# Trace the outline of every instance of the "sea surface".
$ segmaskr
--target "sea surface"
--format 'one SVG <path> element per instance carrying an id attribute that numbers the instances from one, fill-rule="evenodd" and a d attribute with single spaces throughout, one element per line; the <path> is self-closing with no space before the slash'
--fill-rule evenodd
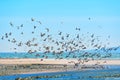
<path id="1" fill-rule="evenodd" d="M 0 52 L 0 58 L 45 58 L 43 57 L 47 56 L 47 58 L 57 58 L 57 56 L 55 53 L 53 56 L 53 53 L 45 53 L 47 54 L 43 53 L 33 53 L 29 54 L 31 53 L 20 52 L 22 53 L 18 52 L 20 53 L 8 52 Z M 103 58 L 104 59 L 120 59 L 120 53 L 111 53 L 111 56 L 106 58 Z M 81 58 L 82 60 L 83 57 L 80 57 L 80 55 L 84 54 L 82 53 L 75 53 L 71 54 L 68 58 L 67 56 L 68 60 L 70 58 Z M 70 53 L 64 53 L 61 55 L 59 55 L 59 58 L 66 58 L 66 56 Z M 100 54 L 102 58 L 102 56 L 103 56 L 103 57 L 109 54 L 100 53 L 102 54 Z M 100 59 L 95 57 L 97 56 L 94 56 L 94 59 Z M 91 52 L 90 56 L 92 54 Z M 75 56 L 77 57 L 72 57 Z M 84 59 L 85 58 L 87 57 L 84 57 Z M 90 58 L 90 57 L 89 56 L 89 58 Z"/>
<path id="2" fill-rule="evenodd" d="M 45 73 L 29 74 L 24 74 L 12 75 L 0 76 L 0 80 L 19 80 L 19 78 L 23 79 L 24 80 L 120 80 L 120 66 L 113 66 L 109 65 L 109 67 L 108 65 L 109 69 L 95 70 L 86 70 L 76 71 L 60 72 Z"/>

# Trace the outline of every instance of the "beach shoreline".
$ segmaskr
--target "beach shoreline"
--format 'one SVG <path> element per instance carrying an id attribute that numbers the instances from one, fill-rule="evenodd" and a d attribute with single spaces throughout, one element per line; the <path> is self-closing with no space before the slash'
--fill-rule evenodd
<path id="1" fill-rule="evenodd" d="M 40 73 L 44 73 L 59 72 L 71 71 L 78 70 L 82 70 L 95 69 L 93 68 L 98 69 L 102 69 L 105 67 L 103 66 L 110 65 L 120 65 L 120 60 L 91 60 L 87 62 L 87 61 L 83 63 L 81 63 L 79 64 L 78 60 L 72 59 L 0 59 L 0 75 L 7 75 L 22 74 L 27 74 Z M 75 65 L 76 63 L 80 65 L 76 67 Z"/>
<path id="2" fill-rule="evenodd" d="M 120 65 L 120 60 L 118 59 L 109 59 L 95 60 L 84 61 L 84 63 L 83 62 L 83 61 L 82 59 L 80 63 L 80 60 L 79 63 L 77 59 L 34 59 L 30 58 L 26 59 L 27 58 L 21 59 L 16 59 L 18 58 L 11 59 L 7 58 L 9 59 L 0 59 L 0 64 L 61 64 L 74 65 L 74 63 L 78 63 L 82 64 L 82 63 L 87 65 L 92 65 L 96 64 L 103 65 Z"/>

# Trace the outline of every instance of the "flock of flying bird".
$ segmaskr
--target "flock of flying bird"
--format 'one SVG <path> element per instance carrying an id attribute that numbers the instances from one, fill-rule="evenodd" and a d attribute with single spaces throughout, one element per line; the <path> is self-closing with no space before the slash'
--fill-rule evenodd
<path id="1" fill-rule="evenodd" d="M 26 41 L 20 41 L 15 38 L 9 37 L 13 35 L 13 33 L 11 32 L 5 33 L 1 38 L 1 40 L 6 40 L 11 43 L 15 44 L 17 47 L 12 48 L 16 51 L 17 54 L 17 49 L 24 46 L 28 54 L 38 53 L 36 55 L 36 57 L 48 58 L 49 57 L 48 54 L 51 53 L 52 53 L 52 55 L 56 56 L 57 59 L 62 59 L 64 55 L 64 58 L 70 58 L 71 55 L 71 58 L 78 58 L 78 60 L 83 59 L 86 61 L 88 61 L 88 59 L 93 58 L 91 59 L 97 58 L 101 59 L 102 58 L 111 57 L 112 55 L 110 53 L 113 49 L 105 49 L 107 44 L 103 45 L 102 42 L 100 42 L 99 38 L 94 34 L 86 33 L 89 35 L 87 36 L 83 34 L 80 34 L 81 30 L 79 27 L 77 27 L 75 28 L 76 32 L 74 36 L 74 34 L 63 33 L 65 32 L 59 31 L 54 37 L 51 32 L 50 34 L 50 29 L 48 28 L 43 28 L 46 30 L 41 30 L 43 31 L 38 33 L 39 36 L 36 36 L 36 31 L 34 30 L 38 29 L 39 26 L 33 25 L 33 29 L 30 34 L 30 35 L 33 34 L 34 36 L 34 37 Z M 25 27 L 24 24 L 19 25 L 21 26 L 16 26 L 11 22 L 9 23 L 11 27 L 16 28 L 19 30 L 24 27 Z M 90 47 L 94 48 L 96 52 L 95 53 L 87 52 L 87 49 Z M 40 25 L 42 25 L 42 23 L 41 21 L 37 21 L 33 18 L 31 18 L 31 22 L 33 23 L 36 22 Z M 102 55 L 99 53 L 99 49 L 100 50 L 104 51 L 104 53 L 108 53 L 104 56 L 100 56 Z M 22 31 L 21 30 L 20 35 L 24 35 L 26 33 Z M 42 55 L 38 52 L 43 52 L 43 54 Z M 110 38 L 110 36 L 107 37 Z M 116 49 L 114 49 L 114 50 L 118 50 Z M 90 18 L 89 19 L 90 21 Z M 79 53 L 81 54 L 78 54 Z"/>

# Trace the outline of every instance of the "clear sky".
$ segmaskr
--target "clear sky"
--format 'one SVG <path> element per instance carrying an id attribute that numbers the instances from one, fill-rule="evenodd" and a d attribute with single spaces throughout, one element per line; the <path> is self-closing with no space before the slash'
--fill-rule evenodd
<path id="1" fill-rule="evenodd" d="M 25 31 L 27 32 L 32 29 L 28 28 L 32 25 L 30 21 L 31 17 L 36 18 L 34 19 L 39 20 L 42 22 L 42 26 L 44 26 L 50 28 L 52 31 L 52 33 L 55 33 L 56 30 L 60 30 L 67 33 L 68 32 L 72 34 L 75 33 L 74 30 L 75 27 L 80 27 L 81 29 L 81 33 L 83 33 L 88 32 L 93 33 L 101 37 L 101 40 L 103 40 L 103 43 L 106 37 L 110 35 L 111 36 L 110 40 L 111 46 L 119 46 L 120 44 L 120 0 L 1 0 L 0 3 L 0 37 L 6 32 L 13 31 L 11 32 L 17 33 L 18 31 L 14 29 L 11 29 L 9 25 L 9 22 L 13 22 L 15 25 L 19 25 L 23 23 L 25 25 L 26 25 Z M 13 45 L 9 44 L 5 39 L 4 41 L 0 40 L 0 51 L 10 51 L 10 47 Z M 17 38 L 21 37 L 20 36 L 16 34 L 15 37 Z M 91 20 L 87 20 L 90 16 Z M 59 24 L 62 22 L 64 24 Z M 25 37 L 29 37 L 29 34 L 28 36 Z"/>

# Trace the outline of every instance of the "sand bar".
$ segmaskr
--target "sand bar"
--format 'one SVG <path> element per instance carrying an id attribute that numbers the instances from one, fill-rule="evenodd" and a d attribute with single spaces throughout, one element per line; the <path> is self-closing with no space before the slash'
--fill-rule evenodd
<path id="1" fill-rule="evenodd" d="M 75 64 L 73 62 L 77 63 L 79 61 L 72 59 L 43 59 L 41 62 L 41 59 L 0 59 L 0 64 Z M 87 62 L 84 62 L 84 64 L 89 65 L 99 64 L 104 65 L 120 65 L 120 60 L 91 60 Z"/>

